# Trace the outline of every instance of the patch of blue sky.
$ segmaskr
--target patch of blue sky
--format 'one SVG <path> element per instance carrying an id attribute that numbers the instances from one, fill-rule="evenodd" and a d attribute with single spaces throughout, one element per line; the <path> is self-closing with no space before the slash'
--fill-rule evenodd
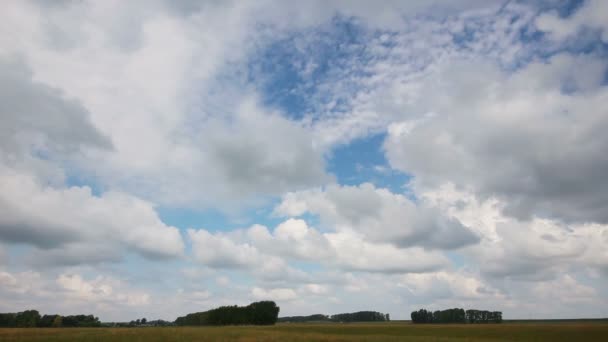
<path id="1" fill-rule="evenodd" d="M 319 216 L 307 212 L 297 217 L 297 218 L 305 221 L 309 227 L 312 227 L 318 230 L 323 231 L 327 231 L 326 227 L 325 227 L 321 224 Z"/>
<path id="2" fill-rule="evenodd" d="M 558 42 L 551 42 L 546 34 L 541 34 L 541 39 L 534 42 L 526 42 L 535 53 L 531 55 L 531 59 L 548 60 L 553 56 L 562 53 L 567 53 L 577 55 L 587 54 L 602 57 L 608 57 L 608 45 L 602 42 L 601 37 L 601 33 L 598 29 L 583 28 L 574 36 L 570 37 Z"/>
<path id="3" fill-rule="evenodd" d="M 466 266 L 468 264 L 467 263 L 465 259 L 461 254 L 456 251 L 448 251 L 444 253 L 447 258 L 451 261 L 453 265 L 456 269 L 460 269 Z"/>
<path id="4" fill-rule="evenodd" d="M 92 195 L 99 197 L 104 191 L 102 185 L 95 181 L 94 177 L 88 175 L 84 172 L 80 172 L 78 169 L 74 169 L 71 165 L 67 165 L 65 169 L 65 177 L 64 182 L 67 187 L 87 187 L 91 189 Z M 32 155 L 39 159 L 46 161 L 53 160 L 53 155 L 46 149 L 42 148 L 38 148 L 31 151 Z"/>
<path id="5" fill-rule="evenodd" d="M 322 104 L 334 100 L 333 95 L 325 85 L 329 79 L 331 82 L 338 80 L 351 71 L 354 59 L 359 62 L 370 57 L 365 54 L 365 43 L 370 37 L 365 29 L 352 19 L 337 16 L 326 25 L 312 29 L 292 32 L 286 36 L 269 43 L 258 52 L 252 56 L 249 62 L 249 82 L 255 84 L 260 91 L 265 105 L 282 109 L 291 119 L 301 119 L 313 112 Z"/>
<path id="6" fill-rule="evenodd" d="M 305 272 L 310 274 L 313 273 L 319 273 L 323 272 L 326 268 L 322 265 L 320 263 L 312 261 L 293 261 L 289 263 L 289 265 L 294 268 Z"/>
<path id="7" fill-rule="evenodd" d="M 265 225 L 271 231 L 287 218 L 277 215 L 273 213 L 274 209 L 280 202 L 280 197 L 267 202 L 262 206 L 255 206 L 232 212 L 228 212 L 212 209 L 199 210 L 195 209 L 167 207 L 159 207 L 156 209 L 159 216 L 164 223 L 178 228 L 184 232 L 187 229 L 204 229 L 212 233 L 231 231 L 237 229 L 245 229 L 250 227 L 255 224 Z M 311 215 L 305 214 L 299 217 L 304 220 L 310 225 L 318 224 L 318 218 Z"/>
<path id="8" fill-rule="evenodd" d="M 11 269 L 19 271 L 30 269 L 30 265 L 25 265 L 27 264 L 22 261 L 27 259 L 28 254 L 32 251 L 32 246 L 25 244 L 16 244 L 12 243 L 11 244 L 7 244 L 3 245 L 7 256 L 6 260 L 2 261 Z"/>
<path id="9" fill-rule="evenodd" d="M 519 30 L 518 40 L 522 43 L 523 47 L 522 52 L 513 67 L 516 69 L 524 66 L 528 63 L 535 60 L 548 60 L 553 56 L 560 53 L 583 54 L 592 54 L 602 56 L 608 56 L 608 46 L 601 41 L 601 32 L 596 29 L 583 28 L 573 37 L 557 42 L 551 41 L 550 36 L 544 32 L 538 30 L 535 24 L 536 15 L 534 18 Z M 540 1 L 537 5 L 537 15 L 544 13 L 556 13 L 562 18 L 567 18 L 573 15 L 583 4 L 585 0 L 573 0 L 571 1 Z"/>
<path id="10" fill-rule="evenodd" d="M 403 193 L 406 191 L 405 186 L 411 178 L 411 176 L 401 172 L 391 169 L 382 150 L 382 146 L 386 136 L 385 132 L 358 139 L 357 139 L 346 145 L 339 146 L 333 150 L 327 163 L 329 172 L 333 173 L 336 177 L 339 184 L 344 185 L 357 186 L 362 183 L 369 182 L 380 188 L 386 188 L 395 193 Z"/>
<path id="11" fill-rule="evenodd" d="M 93 178 L 84 173 L 80 172 L 67 172 L 65 179 L 66 186 L 71 187 L 88 187 L 91 191 L 92 196 L 100 197 L 106 191 L 104 187 L 98 182 Z"/>
<path id="12" fill-rule="evenodd" d="M 192 228 L 193 229 L 205 229 L 210 231 L 227 230 L 233 228 L 237 228 L 235 223 L 229 220 L 226 214 L 214 209 L 199 210 L 186 208 L 164 207 L 158 207 L 156 210 L 162 221 L 166 224 L 179 228 L 183 230 Z"/>
<path id="13" fill-rule="evenodd" d="M 568 17 L 578 10 L 584 4 L 586 0 L 561 0 L 557 1 L 553 0 L 538 0 L 534 2 L 539 12 L 550 11 L 556 12 L 559 16 L 563 18 Z M 527 4 L 530 2 L 521 0 L 517 2 Z"/>

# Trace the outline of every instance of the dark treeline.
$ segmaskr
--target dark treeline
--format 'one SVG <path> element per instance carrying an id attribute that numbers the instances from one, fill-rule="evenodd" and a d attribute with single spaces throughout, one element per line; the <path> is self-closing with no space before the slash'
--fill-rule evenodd
<path id="1" fill-rule="evenodd" d="M 159 327 L 172 326 L 176 325 L 172 322 L 160 319 L 154 320 L 148 320 L 145 318 L 134 320 L 128 322 L 108 322 L 102 323 L 102 326 L 107 327 Z"/>
<path id="2" fill-rule="evenodd" d="M 383 314 L 379 312 L 371 311 L 359 311 L 361 312 L 348 313 L 344 313 L 333 315 L 331 316 L 331 320 L 337 322 L 369 322 L 388 321 L 390 316 Z"/>
<path id="3" fill-rule="evenodd" d="M 432 311 L 421 309 L 411 313 L 411 319 L 413 323 L 502 323 L 502 312 L 497 311 L 493 312 L 480 310 L 465 310 L 461 308 L 454 308 L 452 309 Z"/>
<path id="4" fill-rule="evenodd" d="M 255 302 L 246 306 L 241 307 L 237 306 L 224 306 L 204 312 L 192 313 L 182 317 L 178 317 L 175 322 L 176 325 L 184 326 L 207 325 L 243 325 L 247 324 L 260 325 L 271 325 L 277 323 L 278 315 L 280 308 L 272 301 L 262 301 L 260 302 Z"/>
<path id="5" fill-rule="evenodd" d="M 293 323 L 314 322 L 329 322 L 331 321 L 330 316 L 322 314 L 312 314 L 314 315 L 304 316 L 290 316 L 282 317 L 278 318 L 278 322 L 289 322 Z"/>
<path id="6" fill-rule="evenodd" d="M 65 316 L 54 314 L 41 316 L 37 310 L 26 310 L 26 311 L 15 313 L 0 313 L 0 327 L 98 327 L 102 325 L 98 318 L 92 315 L 75 315 Z"/>
<path id="7" fill-rule="evenodd" d="M 361 312 L 348 313 L 344 313 L 333 315 L 316 314 L 308 316 L 298 316 L 282 317 L 277 320 L 280 322 L 290 322 L 294 323 L 311 322 L 368 322 L 389 321 L 390 317 L 389 314 L 385 314 L 373 311 L 359 311 Z"/>
<path id="8" fill-rule="evenodd" d="M 473 310 L 467 310 L 466 313 L 467 318 L 467 322 L 472 323 L 502 323 L 502 312 L 497 311 L 489 312 L 491 311 Z"/>

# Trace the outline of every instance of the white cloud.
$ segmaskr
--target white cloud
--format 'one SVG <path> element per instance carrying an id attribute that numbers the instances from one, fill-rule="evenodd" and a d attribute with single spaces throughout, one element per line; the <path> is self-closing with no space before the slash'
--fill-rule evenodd
<path id="1" fill-rule="evenodd" d="M 125 320 L 151 313 L 169 316 L 258 299 L 284 300 L 282 313 L 296 314 L 370 309 L 388 311 L 395 318 L 406 318 L 410 308 L 488 305 L 517 317 L 525 309 L 549 316 L 555 309 L 562 315 L 605 314 L 608 249 L 606 163 L 606 64 L 599 49 L 586 54 L 562 53 L 546 59 L 546 53 L 607 37 L 605 2 L 587 0 L 568 18 L 552 12 L 540 13 L 528 4 L 479 1 L 382 1 L 293 2 L 201 2 L 191 1 L 117 2 L 11 2 L 4 5 L 0 22 L 0 241 L 0 297 L 8 311 L 37 306 L 43 313 L 92 313 Z M 404 171 L 413 177 L 410 191 L 414 199 L 365 183 L 358 186 L 327 185 L 335 181 L 325 168 L 334 147 L 374 133 L 388 133 L 384 151 L 392 169 L 376 168 L 376 176 Z M 286 219 L 272 229 L 261 225 L 229 232 L 188 230 L 192 258 L 178 258 L 175 277 L 158 280 L 158 274 L 171 274 L 173 268 L 153 260 L 183 256 L 186 249 L 179 231 L 161 221 L 156 207 L 229 210 L 269 203 L 281 195 L 283 200 L 274 210 Z M 303 118 L 269 106 L 263 85 L 251 64 L 281 40 L 293 41 L 293 67 L 302 80 L 301 88 L 281 90 L 308 100 Z M 344 24 L 361 40 L 347 41 L 337 26 Z M 338 48 L 339 56 L 328 57 L 319 47 L 323 44 Z M 535 27 L 548 34 L 537 41 Z M 144 256 L 121 264 L 132 253 Z"/>
<path id="2" fill-rule="evenodd" d="M 306 284 L 302 286 L 301 291 L 315 295 L 326 295 L 330 291 L 327 285 L 312 283 L 308 284 Z"/>
<path id="3" fill-rule="evenodd" d="M 405 248 L 399 248 L 389 244 L 380 244 L 367 242 L 365 239 L 349 233 L 338 233 L 334 234 L 327 234 L 328 239 L 335 250 L 337 255 L 336 263 L 338 267 L 346 270 L 387 273 L 393 273 L 426 272 L 446 267 L 450 264 L 447 258 L 440 253 L 427 251 L 419 247 Z"/>
<path id="4" fill-rule="evenodd" d="M 435 97 L 417 97 L 412 105 L 403 110 L 421 113 L 432 113 L 406 132 L 391 128 L 385 144 L 386 154 L 393 167 L 414 175 L 414 187 L 419 193 L 428 187 L 435 187 L 447 182 L 453 182 L 458 188 L 469 189 L 482 199 L 494 196 L 503 201 L 505 214 L 526 220 L 534 215 L 569 222 L 607 222 L 605 203 L 608 192 L 602 179 L 608 164 L 603 156 L 603 147 L 608 145 L 603 132 L 608 122 L 603 103 L 608 95 L 608 89 L 601 84 L 607 65 L 605 61 L 591 56 L 555 55 L 546 62 L 534 62 L 510 75 L 490 64 L 465 62 L 444 64 L 437 71 L 422 82 L 422 87 L 441 94 Z"/>
<path id="5" fill-rule="evenodd" d="M 0 129 L 0 149 L 5 154 L 14 158 L 32 150 L 40 153 L 53 154 L 59 152 L 70 153 L 85 147 L 95 147 L 101 149 L 111 149 L 111 142 L 96 129 L 90 121 L 89 114 L 85 108 L 76 100 L 67 98 L 60 90 L 34 81 L 31 72 L 24 63 L 13 58 L 0 58 L 0 111 L 3 123 Z"/>
<path id="6" fill-rule="evenodd" d="M 310 190 L 285 194 L 283 200 L 275 209 L 276 214 L 297 216 L 307 213 L 318 215 L 326 226 L 333 230 L 340 232 L 348 232 L 353 231 L 361 234 L 372 242 L 390 243 L 399 246 L 422 246 L 428 248 L 448 249 L 461 247 L 477 242 L 477 237 L 469 229 L 461 225 L 459 221 L 442 216 L 440 212 L 430 207 L 415 204 L 403 195 L 393 193 L 386 189 L 377 188 L 367 182 L 358 186 L 343 186 L 331 185 L 322 190 Z"/>
<path id="7" fill-rule="evenodd" d="M 505 296 L 497 290 L 493 288 L 474 275 L 469 275 L 463 272 L 452 272 L 440 271 L 440 272 L 420 274 L 408 274 L 401 277 L 398 286 L 403 286 L 415 296 L 425 298 L 432 301 L 451 300 L 481 300 L 491 298 L 500 298 Z"/>
<path id="8" fill-rule="evenodd" d="M 225 67 L 243 59 L 251 46 L 260 39 L 250 27 L 256 18 L 248 16 L 257 4 L 205 5 L 197 12 L 184 15 L 168 12 L 166 5 L 150 4 L 143 12 L 129 4 L 68 3 L 43 9 L 28 3 L 9 5 L 9 23 L 18 27 L 19 41 L 1 34 L 0 41 L 4 42 L 2 57 L 20 55 L 37 82 L 27 94 L 49 97 L 44 87 L 58 88 L 69 98 L 77 98 L 79 106 L 72 110 L 89 113 L 92 126 L 75 127 L 79 123 L 74 121 L 70 131 L 58 131 L 63 139 L 81 136 L 93 141 L 97 130 L 111 141 L 113 150 L 91 151 L 69 158 L 70 165 L 106 187 L 126 191 L 154 202 L 175 206 L 204 207 L 215 206 L 234 207 L 234 198 L 244 199 L 244 203 L 259 201 L 257 196 L 275 195 L 283 191 L 322 184 L 329 179 L 324 170 L 323 151 L 313 148 L 313 136 L 297 124 L 263 107 L 255 100 L 256 94 L 241 81 L 225 82 L 219 79 L 240 72 Z M 53 134 L 54 125 L 43 125 L 50 116 L 39 111 L 26 108 L 30 124 L 37 121 L 42 134 Z M 75 42 L 63 48 L 58 41 L 67 40 Z M 20 132 L 28 127 L 21 121 Z"/>
<path id="9" fill-rule="evenodd" d="M 274 300 L 280 302 L 293 300 L 297 298 L 297 293 L 293 289 L 285 288 L 275 288 L 266 290 L 266 289 L 256 287 L 252 289 L 251 293 L 254 298 L 258 300 Z"/>
<path id="10" fill-rule="evenodd" d="M 107 314 L 114 315 L 122 310 L 126 312 L 137 311 L 147 307 L 151 302 L 151 295 L 146 291 L 134 288 L 117 278 L 99 275 L 94 278 L 89 278 L 80 274 L 72 273 L 47 274 L 28 271 L 29 272 L 12 273 L 0 271 L 0 293 L 3 297 L 3 302 L 7 311 L 19 311 L 24 309 L 24 303 L 29 308 L 40 310 L 44 314 L 59 312 L 63 314 L 73 314 L 92 313 L 96 316 L 103 315 L 101 319 L 107 318 Z"/>
<path id="11" fill-rule="evenodd" d="M 90 257 L 98 261 L 114 260 L 126 251 L 133 251 L 150 258 L 176 257 L 182 255 L 184 247 L 178 228 L 165 225 L 158 217 L 151 204 L 132 196 L 118 192 L 109 192 L 96 197 L 88 187 L 55 188 L 45 185 L 33 177 L 5 167 L 0 167 L 0 213 L 0 236 L 4 241 L 26 243 L 41 248 L 39 258 L 42 262 L 78 263 Z M 59 260 L 52 260 L 56 256 Z"/>
<path id="12" fill-rule="evenodd" d="M 229 237 L 218 234 L 212 234 L 203 229 L 195 230 L 189 228 L 188 235 L 192 242 L 193 254 L 196 260 L 212 267 L 227 268 L 254 267 L 265 263 L 264 257 L 255 247 L 248 244 L 240 244 L 231 240 Z"/>
<path id="13" fill-rule="evenodd" d="M 468 247 L 464 253 L 471 261 L 470 267 L 476 265 L 483 274 L 493 277 L 525 280 L 552 279 L 566 272 L 576 272 L 586 268 L 594 268 L 603 272 L 608 266 L 608 255 L 605 251 L 608 244 L 608 226 L 597 224 L 573 224 L 567 225 L 554 220 L 535 218 L 529 221 L 520 221 L 503 214 L 501 209 L 505 203 L 493 197 L 485 201 L 478 200 L 474 194 L 457 190 L 451 185 L 445 185 L 437 189 L 427 191 L 421 194 L 422 200 L 431 202 L 449 215 L 457 218 L 477 231 L 482 238 L 478 245 Z"/>
<path id="14" fill-rule="evenodd" d="M 573 277 L 567 274 L 563 274 L 558 279 L 551 281 L 538 282 L 533 286 L 532 293 L 539 297 L 540 299 L 561 298 L 564 303 L 570 303 L 583 302 L 590 303 L 596 299 L 597 295 L 597 291 L 592 287 L 581 284 Z"/>
<path id="15" fill-rule="evenodd" d="M 399 248 L 387 243 L 374 243 L 357 234 L 351 232 L 333 233 L 321 233 L 309 227 L 304 220 L 289 219 L 276 227 L 271 235 L 265 226 L 255 225 L 247 230 L 228 233 L 218 233 L 212 234 L 202 229 L 188 231 L 192 244 L 193 254 L 196 260 L 208 266 L 219 268 L 245 268 L 266 278 L 288 277 L 299 279 L 305 278 L 303 273 L 290 267 L 287 260 L 304 261 L 312 261 L 322 266 L 343 270 L 369 272 L 392 273 L 423 272 L 444 267 L 450 262 L 440 253 L 428 251 L 418 247 L 408 248 Z"/>
<path id="16" fill-rule="evenodd" d="M 404 120 L 415 121 L 433 112 L 418 105 L 426 100 L 429 105 L 442 105 L 445 91 L 438 91 L 437 84 L 425 86 L 427 79 L 432 78 L 443 64 L 456 72 L 460 68 L 454 64 L 458 60 L 468 60 L 477 65 L 480 58 L 502 66 L 516 67 L 522 59 L 527 59 L 537 47 L 531 47 L 521 40 L 521 34 L 528 33 L 530 21 L 535 18 L 535 9 L 516 2 L 509 2 L 497 8 L 490 4 L 488 8 L 454 13 L 440 20 L 434 20 L 426 16 L 418 18 L 408 18 L 401 29 L 365 40 L 366 49 L 358 49 L 360 42 L 347 46 L 362 56 L 344 61 L 344 67 L 337 66 L 330 76 L 319 85 L 318 103 L 310 119 L 319 144 L 331 145 L 348 143 L 358 138 L 385 131 L 390 124 Z M 467 74 L 471 82 L 481 79 L 485 71 Z M 461 79 L 462 84 L 467 84 L 469 80 Z"/>
<path id="17" fill-rule="evenodd" d="M 288 219 L 277 226 L 271 234 L 265 226 L 255 225 L 249 228 L 246 233 L 248 238 L 260 249 L 271 253 L 300 260 L 326 260 L 334 257 L 334 252 L 330 243 L 325 236 L 313 228 L 308 226 L 304 220 L 294 219 Z"/>
<path id="18" fill-rule="evenodd" d="M 608 41 L 608 6 L 605 1 L 599 0 L 586 0 L 571 16 L 563 18 L 559 16 L 557 12 L 546 12 L 538 16 L 536 20 L 536 25 L 540 30 L 548 33 L 552 39 L 561 40 L 572 37 L 582 29 L 585 28 L 600 30 L 602 39 L 606 44 Z"/>

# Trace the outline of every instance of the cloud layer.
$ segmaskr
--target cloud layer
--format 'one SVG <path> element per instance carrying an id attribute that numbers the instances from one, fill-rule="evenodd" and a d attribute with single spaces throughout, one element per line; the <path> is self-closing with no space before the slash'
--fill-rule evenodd
<path id="1" fill-rule="evenodd" d="M 0 21 L 0 311 L 20 311 L 34 306 L 44 312 L 94 313 L 104 320 L 129 320 L 140 317 L 171 319 L 189 312 L 265 299 L 277 300 L 284 315 L 378 310 L 400 319 L 416 308 L 485 307 L 504 311 L 507 318 L 582 317 L 606 316 L 608 251 L 608 137 L 608 84 L 606 4 L 598 0 L 570 4 L 487 1 L 384 1 L 380 4 L 359 1 L 262 2 L 155 1 L 147 2 L 27 1 L 5 4 Z M 521 312 L 532 312 L 539 316 L 523 317 Z"/>

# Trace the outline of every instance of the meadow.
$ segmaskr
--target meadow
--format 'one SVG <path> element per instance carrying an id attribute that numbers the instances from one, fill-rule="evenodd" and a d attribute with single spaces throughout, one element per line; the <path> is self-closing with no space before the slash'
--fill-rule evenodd
<path id="1" fill-rule="evenodd" d="M 463 325 L 459 324 L 433 325 L 416 325 L 403 322 L 390 322 L 388 323 L 362 323 L 342 324 L 336 323 L 314 324 L 279 324 L 270 326 L 182 327 L 101 328 L 0 328 L 0 341 L 73 341 L 77 342 L 132 341 L 572 341 L 576 340 L 587 341 L 606 341 L 608 337 L 608 323 L 588 322 L 532 323 L 528 322 L 518 323 Z"/>

